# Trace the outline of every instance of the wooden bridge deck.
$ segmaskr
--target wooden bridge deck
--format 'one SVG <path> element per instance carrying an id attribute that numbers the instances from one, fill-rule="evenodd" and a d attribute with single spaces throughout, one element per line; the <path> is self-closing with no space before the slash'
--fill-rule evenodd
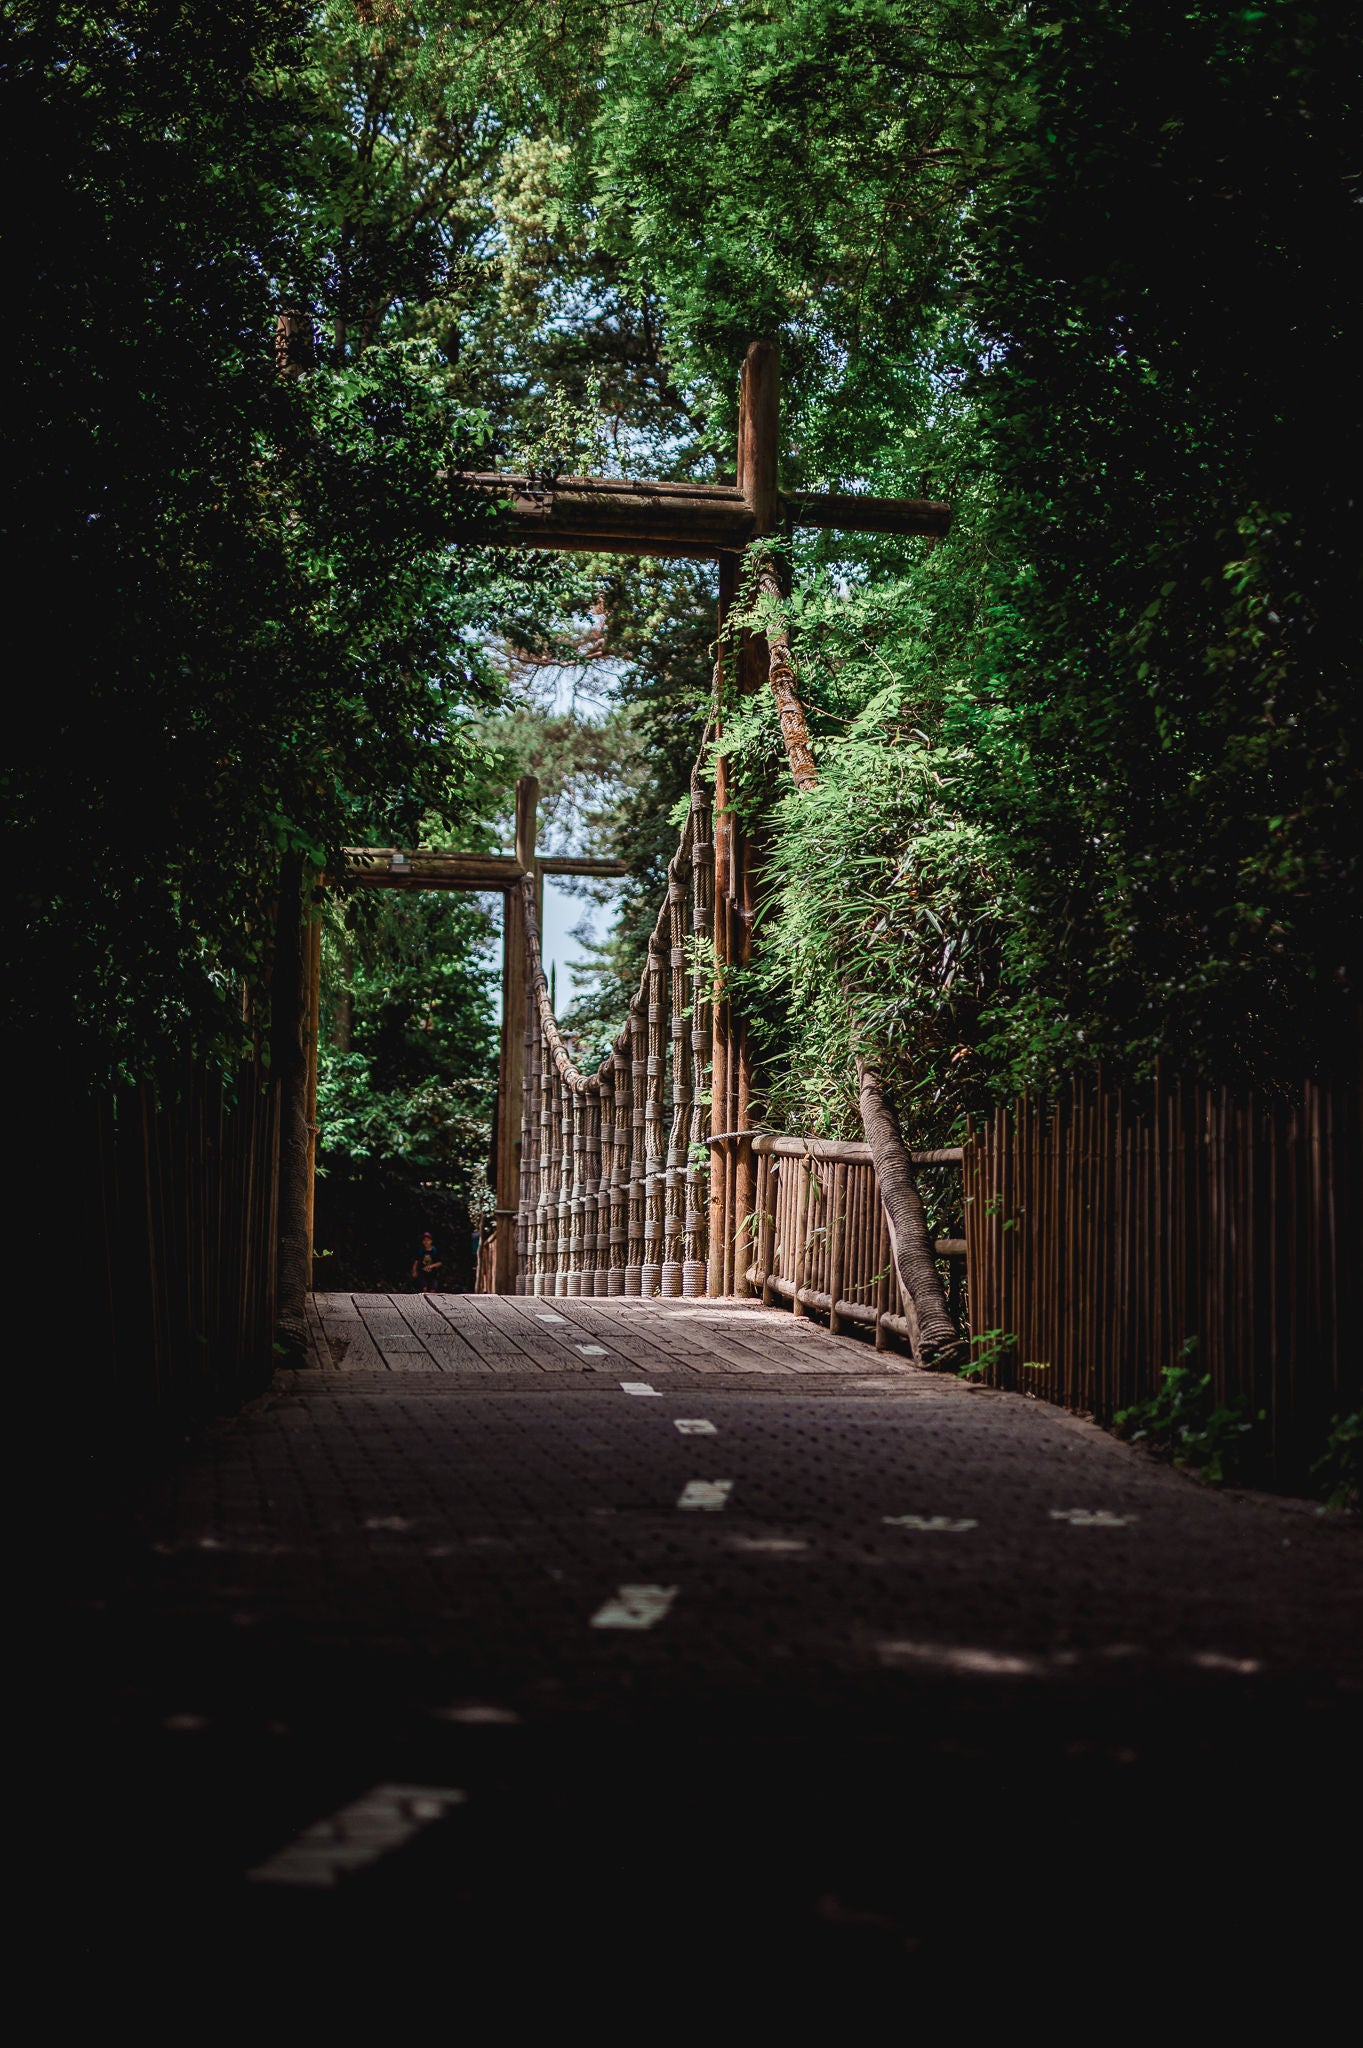
<path id="1" fill-rule="evenodd" d="M 864 1338 L 831 1335 L 820 1323 L 747 1300 L 660 1300 L 530 1297 L 500 1295 L 317 1293 L 310 1302 L 309 1325 L 313 1368 L 353 1374 L 434 1373 L 485 1385 L 492 1376 L 601 1388 L 644 1377 L 661 1384 L 735 1381 L 750 1389 L 764 1379 L 773 1385 L 814 1379 L 884 1387 L 890 1376 L 917 1377 L 905 1359 L 875 1350 Z"/>

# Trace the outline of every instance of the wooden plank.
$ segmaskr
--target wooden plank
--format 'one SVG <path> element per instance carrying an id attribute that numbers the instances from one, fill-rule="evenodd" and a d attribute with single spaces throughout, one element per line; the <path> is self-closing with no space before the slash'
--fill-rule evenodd
<path id="1" fill-rule="evenodd" d="M 387 1371 L 386 1363 L 373 1338 L 362 1320 L 356 1316 L 336 1326 L 344 1335 L 347 1347 L 336 1363 L 342 1372 L 362 1371 Z M 329 1338 L 331 1333 L 327 1319 L 323 1317 L 323 1328 Z"/>
<path id="2" fill-rule="evenodd" d="M 521 1347 L 491 1325 L 487 1319 L 478 1313 L 478 1304 L 489 1297 L 467 1295 L 454 1297 L 432 1297 L 438 1309 L 453 1331 L 469 1345 L 493 1372 L 502 1373 L 518 1368 L 540 1371 L 537 1361 Z"/>
<path id="3" fill-rule="evenodd" d="M 527 1340 L 544 1346 L 557 1345 L 577 1370 L 590 1365 L 598 1371 L 609 1366 L 609 1359 L 587 1359 L 574 1348 L 580 1343 L 599 1343 L 634 1366 L 661 1368 L 668 1364 L 668 1356 L 643 1340 L 637 1327 L 630 1333 L 631 1317 L 615 1318 L 594 1313 L 609 1304 L 592 1299 L 590 1311 L 584 1315 L 572 1313 L 586 1306 L 579 1298 L 508 1297 L 505 1304 L 512 1314 L 519 1314 L 536 1334 Z M 537 1314 L 563 1314 L 566 1322 L 556 1325 L 537 1321 Z"/>
<path id="4" fill-rule="evenodd" d="M 309 1295 L 305 1303 L 305 1315 L 308 1349 L 316 1367 L 329 1371 L 334 1369 L 334 1363 L 326 1334 L 313 1296 Z"/>
<path id="5" fill-rule="evenodd" d="M 697 1359 L 722 1361 L 741 1371 L 767 1372 L 785 1369 L 785 1360 L 757 1347 L 749 1347 L 725 1330 L 705 1328 L 703 1333 L 664 1313 L 653 1315 L 648 1307 L 632 1309 L 622 1303 L 616 1314 L 601 1318 L 599 1311 L 611 1305 L 593 1300 L 592 1324 L 609 1328 L 613 1345 L 640 1365 L 651 1363 L 659 1369 L 696 1369 Z M 565 1309 L 573 1307 L 571 1300 L 562 1304 Z"/>
<path id="6" fill-rule="evenodd" d="M 613 1338 L 598 1335 L 598 1326 L 579 1322 L 566 1312 L 574 1305 L 571 1300 L 528 1296 L 486 1296 L 479 1299 L 479 1308 L 508 1339 L 527 1351 L 544 1370 L 599 1371 L 609 1366 L 609 1359 L 586 1358 L 576 1347 L 580 1343 L 602 1342 L 613 1348 Z M 538 1319 L 547 1314 L 565 1314 L 564 1324 L 552 1324 Z"/>
<path id="7" fill-rule="evenodd" d="M 429 1340 L 428 1349 L 442 1371 L 452 1376 L 479 1377 L 488 1378 L 494 1376 L 494 1368 L 484 1359 L 461 1337 L 447 1329 L 445 1338 L 434 1337 Z"/>
<path id="8" fill-rule="evenodd" d="M 805 1323 L 809 1336 L 795 1335 L 793 1318 L 761 1312 L 747 1312 L 736 1309 L 732 1321 L 712 1327 L 702 1323 L 705 1338 L 696 1337 L 718 1354 L 755 1360 L 798 1374 L 844 1370 L 864 1370 L 860 1349 L 850 1350 L 846 1341 Z M 678 1305 L 682 1311 L 700 1309 L 708 1315 L 702 1303 Z M 659 1342 L 672 1343 L 670 1336 L 661 1336 Z"/>

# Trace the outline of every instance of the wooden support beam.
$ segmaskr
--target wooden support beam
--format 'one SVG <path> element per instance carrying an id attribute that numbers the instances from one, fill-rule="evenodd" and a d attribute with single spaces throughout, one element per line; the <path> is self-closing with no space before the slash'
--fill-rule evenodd
<path id="1" fill-rule="evenodd" d="M 311 1212 L 312 1186 L 308 1108 L 309 1084 L 310 931 L 305 911 L 305 882 L 301 856 L 288 853 L 282 864 L 270 990 L 271 1034 L 271 1081 L 278 1092 L 279 1146 L 276 1287 L 279 1336 L 292 1352 L 300 1356 L 306 1348 L 306 1298 L 312 1282 Z"/>
<path id="2" fill-rule="evenodd" d="M 775 484 L 774 424 L 779 375 L 774 343 L 754 343 L 745 364 L 745 383 L 753 382 L 751 409 L 740 418 L 741 486 L 566 478 L 543 484 L 519 474 L 461 473 L 459 482 L 502 505 L 497 537 L 507 544 L 559 550 L 705 558 L 741 550 L 753 539 L 788 525 L 848 531 L 941 536 L 950 528 L 951 508 L 933 500 L 877 498 L 857 493 L 781 493 Z"/>
<path id="3" fill-rule="evenodd" d="M 355 886 L 407 889 L 439 889 L 502 890 L 513 887 L 527 870 L 516 855 L 453 854 L 385 848 L 346 849 L 344 879 Z M 629 871 L 626 861 L 569 856 L 532 857 L 529 867 L 540 874 L 607 878 L 625 876 Z"/>
<path id="4" fill-rule="evenodd" d="M 844 531 L 910 535 L 945 536 L 951 525 L 951 508 L 943 502 L 913 499 L 888 499 L 853 493 L 816 493 L 796 492 L 781 494 L 782 518 L 792 526 Z"/>
<path id="5" fill-rule="evenodd" d="M 306 1039 L 307 1063 L 306 1108 L 308 1142 L 306 1224 L 310 1281 L 315 1257 L 315 1183 L 318 1131 L 318 1098 L 322 960 L 322 922 L 320 906 L 314 904 L 305 934 L 307 961 L 307 1006 Z"/>
<path id="6" fill-rule="evenodd" d="M 441 853 L 387 848 L 346 848 L 344 879 L 352 885 L 407 889 L 446 888 L 479 890 L 511 888 L 523 871 L 515 856 Z"/>
<path id="7" fill-rule="evenodd" d="M 494 1157 L 496 1222 L 493 1251 L 492 1292 L 514 1294 L 516 1277 L 515 1223 L 519 1197 L 525 1043 L 528 990 L 528 957 L 524 897 L 519 887 L 505 890 L 503 914 L 503 996 Z M 534 872 L 539 782 L 533 777 L 521 777 L 516 786 L 515 858 L 518 874 Z"/>
<path id="8" fill-rule="evenodd" d="M 537 857 L 535 867 L 540 875 L 552 876 L 619 877 L 631 872 L 625 861 L 600 858 L 565 856 Z"/>
<path id="9" fill-rule="evenodd" d="M 716 854 L 714 941 L 718 973 L 714 1018 L 711 1132 L 747 1132 L 751 1122 L 752 1060 L 747 1023 L 732 1001 L 720 993 L 726 970 L 742 969 L 750 963 L 755 897 L 755 850 L 733 811 L 729 763 L 722 755 L 717 762 L 714 830 Z M 776 530 L 781 516 L 778 470 L 779 436 L 779 349 L 773 341 L 750 344 L 741 374 L 738 443 L 738 487 L 750 512 L 753 538 Z M 741 1143 L 712 1156 L 708 1293 L 748 1295 L 749 1251 L 737 1241 L 756 1205 L 756 1170 L 751 1144 Z M 766 683 L 767 653 L 764 638 L 744 631 L 738 644 L 739 691 L 746 696 Z M 721 624 L 737 592 L 733 558 L 721 564 Z"/>
<path id="10" fill-rule="evenodd" d="M 778 481 L 780 397 L 780 356 L 777 342 L 757 339 L 748 346 L 741 374 L 738 438 L 738 485 L 752 521 L 752 537 L 775 532 L 783 519 Z"/>
<path id="11" fill-rule="evenodd" d="M 516 862 L 522 873 L 533 871 L 536 858 L 537 817 L 540 788 L 539 780 L 531 775 L 517 779 L 515 805 L 514 844 Z"/>
<path id="12" fill-rule="evenodd" d="M 635 482 L 615 479 L 561 478 L 545 483 L 522 475 L 465 472 L 457 479 L 462 485 L 500 505 L 497 537 L 510 544 L 561 550 L 707 557 L 743 547 L 752 534 L 751 514 L 740 492 L 732 486 Z"/>

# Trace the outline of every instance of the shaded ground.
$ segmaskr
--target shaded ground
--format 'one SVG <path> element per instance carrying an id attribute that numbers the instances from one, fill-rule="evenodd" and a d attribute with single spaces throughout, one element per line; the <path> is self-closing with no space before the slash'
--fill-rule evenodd
<path id="1" fill-rule="evenodd" d="M 1293 1984 L 1300 2023 L 1353 1947 L 1362 1572 L 1356 1530 L 1296 1503 L 1212 1494 L 1089 1426 L 1032 1401 L 915 1372 L 855 1342 L 748 1304 L 321 1297 L 316 1340 L 329 1366 L 282 1375 L 273 1396 L 190 1452 L 101 1559 L 86 1559 L 72 1631 L 81 1952 L 102 1972 L 148 1938 L 188 1974 L 234 1956 L 234 1982 L 269 1971 L 344 1989 L 350 1969 L 425 1971 L 513 2007 L 528 1996 L 589 1998 L 665 1981 L 675 2016 L 739 1972 L 761 2003 L 819 1988 L 853 2000 L 944 1997 L 959 2018 L 982 2002 L 1053 2005 L 1093 1970 L 1127 1999 L 1194 1998 L 1223 2020 L 1237 1995 Z"/>

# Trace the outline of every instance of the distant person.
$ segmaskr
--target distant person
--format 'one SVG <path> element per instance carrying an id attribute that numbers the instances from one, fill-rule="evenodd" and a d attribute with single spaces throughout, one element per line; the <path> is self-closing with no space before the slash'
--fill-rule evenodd
<path id="1" fill-rule="evenodd" d="M 411 1268 L 411 1279 L 418 1281 L 420 1292 L 439 1291 L 443 1263 L 431 1232 L 427 1230 L 422 1235 L 421 1248 Z"/>

